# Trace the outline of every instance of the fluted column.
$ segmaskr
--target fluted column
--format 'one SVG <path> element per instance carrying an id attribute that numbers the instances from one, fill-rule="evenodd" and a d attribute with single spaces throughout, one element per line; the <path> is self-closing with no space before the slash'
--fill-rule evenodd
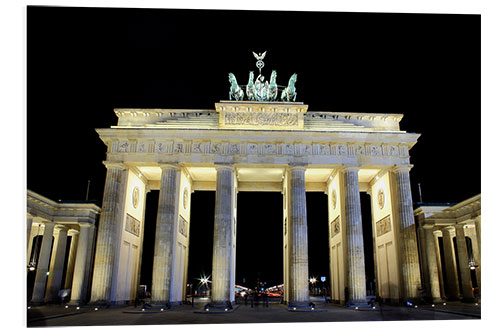
<path id="1" fill-rule="evenodd" d="M 453 237 L 454 227 L 447 227 L 442 230 L 443 236 L 443 240 L 444 254 L 447 284 L 448 286 L 447 295 L 449 300 L 458 300 L 459 290 L 458 279 L 454 247 L 453 242 Z"/>
<path id="2" fill-rule="evenodd" d="M 359 181 L 358 176 L 359 168 L 355 167 L 346 167 L 343 171 L 344 180 L 346 231 L 347 259 L 348 285 L 349 301 L 354 304 L 366 304 L 366 288 L 365 265 L 361 209 L 359 187 Z"/>
<path id="3" fill-rule="evenodd" d="M 473 301 L 474 299 L 472 283 L 470 272 L 469 264 L 469 260 L 467 248 L 464 231 L 464 224 L 458 224 L 455 226 L 457 249 L 458 253 L 459 267 L 461 279 L 462 287 L 463 301 Z"/>
<path id="4" fill-rule="evenodd" d="M 474 220 L 475 230 L 478 244 L 479 250 L 479 255 L 480 257 L 481 249 L 481 216 L 474 218 Z"/>
<path id="5" fill-rule="evenodd" d="M 57 231 L 53 248 L 49 272 L 50 272 L 47 283 L 45 299 L 46 302 L 54 302 L 59 300 L 58 293 L 61 288 L 62 277 L 63 273 L 65 259 L 67 239 L 67 234 L 68 228 L 65 226 L 59 225 L 55 227 Z"/>
<path id="6" fill-rule="evenodd" d="M 84 282 L 82 290 L 82 302 L 86 300 L 88 293 L 89 282 L 90 276 L 92 257 L 92 252 L 94 247 L 95 237 L 95 232 L 96 228 L 95 225 L 95 221 L 89 221 L 88 224 L 90 224 L 88 234 L 88 238 L 87 255 L 85 267 L 84 278 Z"/>
<path id="7" fill-rule="evenodd" d="M 435 240 L 434 235 L 433 226 L 424 226 L 425 241 L 425 245 L 427 261 L 427 271 L 429 283 L 429 287 L 430 295 L 435 303 L 436 302 L 441 301 L 440 290 L 439 277 L 437 261 L 437 257 Z"/>
<path id="8" fill-rule="evenodd" d="M 122 184 L 122 173 L 125 167 L 121 164 L 109 163 L 105 163 L 107 169 L 107 173 L 104 191 L 103 202 L 100 219 L 97 239 L 91 298 L 91 303 L 107 303 L 110 299 L 112 276 L 114 265 L 117 227 L 120 223 L 120 212 L 121 206 L 120 199 L 123 194 L 125 184 Z M 80 235 L 80 242 L 82 240 Z"/>
<path id="9" fill-rule="evenodd" d="M 86 268 L 87 257 L 89 244 L 89 232 L 91 225 L 90 223 L 80 223 L 80 233 L 78 239 L 78 243 L 76 256 L 75 260 L 73 278 L 71 290 L 71 295 L 70 304 L 81 304 L 84 300 L 83 290 L 84 288 Z"/>
<path id="10" fill-rule="evenodd" d="M 27 217 L 27 239 L 28 259 L 29 262 L 30 253 L 29 250 L 30 249 L 31 231 L 32 226 L 33 222 L 33 218 L 32 216 L 28 214 Z"/>
<path id="11" fill-rule="evenodd" d="M 442 236 L 442 232 L 439 230 L 434 230 L 433 235 L 434 233 L 434 243 L 436 251 L 436 259 L 437 263 L 439 280 L 440 292 L 441 298 L 445 297 L 446 293 L 444 283 L 443 272 L 442 268 L 440 244 L 439 243 L 439 237 Z"/>
<path id="12" fill-rule="evenodd" d="M 290 305 L 306 305 L 309 301 L 308 249 L 307 228 L 306 193 L 305 182 L 305 166 L 291 166 L 288 171 L 290 203 L 288 212 L 289 236 L 289 261 Z"/>
<path id="13" fill-rule="evenodd" d="M 80 233 L 76 230 L 73 229 L 69 230 L 68 235 L 71 236 L 71 240 L 70 249 L 68 256 L 68 260 L 66 272 L 66 276 L 64 285 L 64 289 L 71 289 L 72 285 L 74 270 L 75 261 L 77 250 L 79 234 Z"/>
<path id="14" fill-rule="evenodd" d="M 403 297 L 406 299 L 416 299 L 418 296 L 418 290 L 421 286 L 420 269 L 417 243 L 416 236 L 416 229 L 413 212 L 413 206 L 410 183 L 409 170 L 408 166 L 396 167 L 394 171 L 396 177 L 397 189 L 396 189 L 398 200 L 398 213 L 400 234 L 399 241 L 402 271 L 403 285 Z"/>
<path id="15" fill-rule="evenodd" d="M 233 249 L 234 215 L 233 204 L 235 192 L 234 190 L 235 184 L 235 171 L 233 166 L 229 165 L 216 165 L 217 172 L 216 185 L 216 197 L 214 227 L 213 262 L 212 269 L 212 303 L 219 304 L 229 302 L 233 299 L 232 295 L 234 287 L 231 283 L 232 279 L 233 263 Z"/>
<path id="16" fill-rule="evenodd" d="M 50 255 L 52 246 L 52 239 L 55 223 L 51 222 L 45 222 L 44 234 L 43 234 L 41 247 L 38 261 L 36 274 L 33 292 L 31 302 L 34 303 L 43 303 L 45 294 L 45 289 L 47 278 L 47 274 L 49 266 Z"/>
<path id="17" fill-rule="evenodd" d="M 476 278 L 477 282 L 477 285 L 480 291 L 481 285 L 481 262 L 480 249 L 480 245 L 478 241 L 477 233 L 477 229 L 469 227 L 471 231 L 472 234 L 470 238 L 471 238 L 472 248 L 474 261 L 477 266 L 475 269 Z"/>
<path id="18" fill-rule="evenodd" d="M 176 243 L 177 232 L 178 208 L 180 185 L 180 179 L 181 169 L 176 165 L 162 165 L 162 170 L 158 208 L 156 227 L 153 269 L 152 282 L 152 302 L 156 304 L 165 304 L 170 302 L 172 292 L 171 287 L 175 266 L 174 265 L 174 254 Z"/>

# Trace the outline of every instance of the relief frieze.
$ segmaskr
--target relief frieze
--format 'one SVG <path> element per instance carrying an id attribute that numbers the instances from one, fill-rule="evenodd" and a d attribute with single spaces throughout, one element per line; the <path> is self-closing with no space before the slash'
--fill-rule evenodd
<path id="1" fill-rule="evenodd" d="M 126 231 L 138 237 L 139 237 L 140 231 L 140 221 L 131 216 L 132 215 L 127 214 L 126 219 L 125 227 L 125 231 Z"/>
<path id="2" fill-rule="evenodd" d="M 340 216 L 336 216 L 338 217 L 330 223 L 331 227 L 331 236 L 332 238 L 337 235 L 340 231 Z"/>
<path id="3" fill-rule="evenodd" d="M 408 147 L 404 145 L 381 145 L 354 143 L 353 144 L 333 143 L 313 143 L 309 144 L 301 143 L 290 143 L 268 142 L 259 143 L 247 142 L 203 142 L 177 141 L 169 141 L 144 142 L 116 141 L 112 147 L 114 152 L 125 153 L 146 153 L 181 154 L 210 154 L 237 155 L 241 154 L 256 155 L 260 154 L 267 155 L 285 155 L 292 156 L 299 155 L 306 156 L 311 155 L 328 156 L 330 155 L 343 157 L 348 156 L 356 157 L 360 156 L 370 156 L 374 157 L 379 156 L 409 157 L 408 151 Z"/>
<path id="4" fill-rule="evenodd" d="M 387 216 L 376 222 L 376 233 L 377 237 L 379 237 L 391 231 L 391 224 L 390 215 Z"/>
<path id="5" fill-rule="evenodd" d="M 129 152 L 130 150 L 129 151 L 130 147 L 130 144 L 129 143 L 125 141 L 126 142 L 120 142 L 118 146 L 118 152 Z"/>
<path id="6" fill-rule="evenodd" d="M 188 231 L 188 222 L 181 216 L 183 215 L 179 215 L 178 230 L 179 233 L 185 237 L 187 237 Z"/>
<path id="7" fill-rule="evenodd" d="M 226 125 L 242 125 L 265 126 L 298 126 L 298 114 L 283 113 L 279 113 L 255 112 L 226 112 L 224 117 L 224 121 Z"/>
<path id="8" fill-rule="evenodd" d="M 194 153 L 202 153 L 202 146 L 200 142 L 193 142 L 191 146 L 191 152 Z"/>

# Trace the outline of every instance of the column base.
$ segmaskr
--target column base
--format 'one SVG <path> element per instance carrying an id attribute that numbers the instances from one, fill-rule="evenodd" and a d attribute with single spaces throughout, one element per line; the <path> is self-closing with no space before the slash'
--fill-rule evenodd
<path id="1" fill-rule="evenodd" d="M 88 303 L 88 305 L 95 306 L 99 306 L 108 308 L 113 305 L 113 302 L 109 301 L 101 300 L 97 301 L 92 301 Z M 79 305 L 83 305 L 86 303 L 83 301 L 70 301 L 70 303 L 73 302 L 79 302 Z"/>
<path id="2" fill-rule="evenodd" d="M 217 302 L 213 302 L 205 305 L 203 309 L 204 313 L 205 312 L 211 313 L 210 312 L 214 313 L 227 312 L 231 313 L 234 309 L 233 304 L 237 304 L 236 303 L 229 301 L 223 302 L 219 301 Z"/>
<path id="3" fill-rule="evenodd" d="M 216 308 L 223 308 L 221 309 L 227 308 L 231 308 L 232 310 L 233 304 L 235 304 L 236 303 L 229 300 L 225 301 L 213 301 L 206 305 L 208 306 L 215 309 Z"/>
<path id="4" fill-rule="evenodd" d="M 300 302 L 293 301 L 289 301 L 288 304 L 288 309 L 294 311 L 298 309 L 302 309 L 306 308 L 309 309 L 315 307 L 319 307 L 314 302 L 310 301 L 298 301 Z"/>
<path id="5" fill-rule="evenodd" d="M 477 299 L 476 298 L 472 298 L 468 297 L 466 298 L 462 298 L 461 301 L 465 303 L 473 303 L 477 302 Z"/>
<path id="6" fill-rule="evenodd" d="M 164 308 L 168 309 L 172 308 L 175 304 L 171 302 L 167 301 L 162 301 L 156 300 L 158 301 L 151 301 L 149 305 L 149 307 L 156 308 Z"/>
<path id="7" fill-rule="evenodd" d="M 348 300 L 346 304 L 348 308 L 371 308 L 372 306 L 372 302 L 374 305 L 374 298 L 370 297 L 365 298 L 367 299 L 358 299 Z"/>

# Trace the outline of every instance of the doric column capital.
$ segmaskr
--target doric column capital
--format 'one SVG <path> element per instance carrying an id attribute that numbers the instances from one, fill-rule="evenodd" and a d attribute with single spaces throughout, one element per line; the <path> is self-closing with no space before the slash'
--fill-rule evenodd
<path id="1" fill-rule="evenodd" d="M 393 172 L 400 172 L 405 171 L 409 172 L 413 167 L 414 166 L 410 164 L 408 165 L 395 165 L 392 169 Z"/>
<path id="2" fill-rule="evenodd" d="M 69 227 L 65 225 L 57 224 L 56 223 L 55 228 L 56 230 L 61 231 L 66 231 L 66 233 L 69 229 Z"/>
<path id="3" fill-rule="evenodd" d="M 217 171 L 224 170 L 236 171 L 235 170 L 235 168 L 233 164 L 220 163 L 216 163 L 214 166 Z"/>
<path id="4" fill-rule="evenodd" d="M 436 236 L 442 236 L 442 231 L 440 229 L 436 228 L 433 230 L 433 234 Z"/>
<path id="5" fill-rule="evenodd" d="M 72 229 L 72 228 L 68 230 L 68 236 L 75 236 L 79 235 L 79 230 L 75 229 Z"/>
<path id="6" fill-rule="evenodd" d="M 430 222 L 432 223 L 426 223 L 422 225 L 422 228 L 425 229 L 434 229 L 435 225 L 434 222 Z"/>
<path id="7" fill-rule="evenodd" d="M 49 226 L 55 227 L 56 223 L 52 221 L 47 220 L 43 220 L 39 223 L 42 224 L 45 226 L 51 227 Z"/>
<path id="8" fill-rule="evenodd" d="M 442 231 L 451 234 L 455 232 L 455 226 L 447 226 L 443 228 L 442 227 Z"/>
<path id="9" fill-rule="evenodd" d="M 181 171 L 181 166 L 180 166 L 176 163 L 159 163 L 159 166 L 161 169 L 163 171 L 167 169 L 173 169 L 177 171 Z"/>
<path id="10" fill-rule="evenodd" d="M 287 170 L 290 171 L 306 171 L 306 165 L 304 164 L 290 164 L 287 166 Z"/>
<path id="11" fill-rule="evenodd" d="M 80 229 L 83 228 L 89 228 L 93 226 L 94 225 L 90 223 L 86 223 L 82 222 L 83 223 L 79 223 Z"/>
<path id="12" fill-rule="evenodd" d="M 125 164 L 121 162 L 103 161 L 103 163 L 108 170 L 110 169 L 114 169 L 125 170 L 128 168 Z"/>
<path id="13" fill-rule="evenodd" d="M 346 172 L 350 171 L 355 172 L 359 172 L 360 168 L 359 166 L 355 165 L 342 165 L 341 170 L 343 171 L 341 172 Z"/>

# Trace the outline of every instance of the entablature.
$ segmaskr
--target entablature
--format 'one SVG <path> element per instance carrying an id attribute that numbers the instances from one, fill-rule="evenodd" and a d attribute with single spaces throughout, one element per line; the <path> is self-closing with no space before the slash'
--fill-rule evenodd
<path id="1" fill-rule="evenodd" d="M 341 112 L 315 111 L 307 112 L 308 106 L 300 102 L 266 102 L 244 101 L 219 101 L 212 110 L 166 109 L 114 109 L 118 119 L 118 124 L 112 128 L 152 128 L 173 129 L 177 128 L 188 129 L 213 129 L 222 130 L 239 129 L 243 130 L 298 131 L 315 131 L 338 132 L 348 131 L 369 132 L 405 132 L 400 130 L 399 123 L 404 115 L 400 114 L 352 113 Z"/>

